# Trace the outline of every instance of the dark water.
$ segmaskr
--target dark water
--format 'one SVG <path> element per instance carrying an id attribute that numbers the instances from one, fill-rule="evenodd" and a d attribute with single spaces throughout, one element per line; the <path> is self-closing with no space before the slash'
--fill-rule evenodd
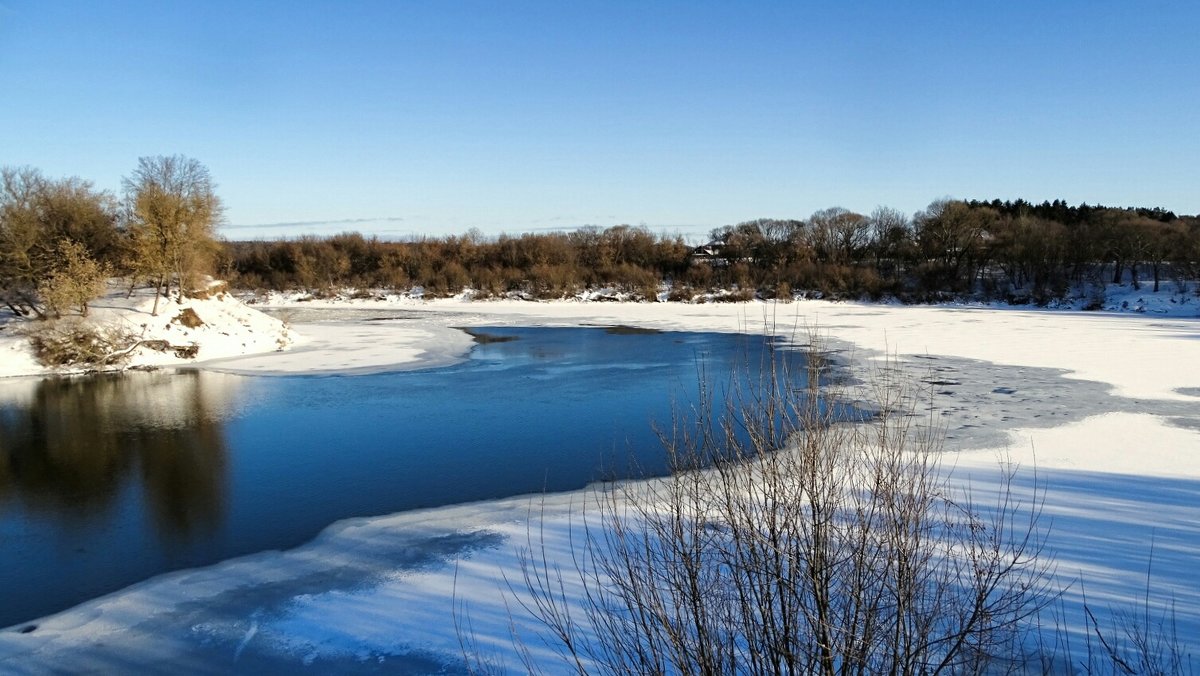
<path id="1" fill-rule="evenodd" d="M 730 383 L 731 373 L 753 378 L 767 343 L 763 338 L 718 334 L 650 333 L 597 329 L 496 329 L 484 330 L 466 363 L 434 370 L 348 377 L 243 377 L 202 372 L 134 374 L 38 382 L 32 402 L 0 404 L 0 627 L 31 620 L 167 571 L 209 564 L 247 553 L 298 546 L 337 520 L 537 492 L 577 489 L 594 480 L 629 475 L 631 457 L 643 473 L 664 474 L 667 465 L 651 423 L 669 424 L 673 403 L 695 402 L 699 369 L 719 388 Z M 785 352 L 799 373 L 802 355 Z"/>

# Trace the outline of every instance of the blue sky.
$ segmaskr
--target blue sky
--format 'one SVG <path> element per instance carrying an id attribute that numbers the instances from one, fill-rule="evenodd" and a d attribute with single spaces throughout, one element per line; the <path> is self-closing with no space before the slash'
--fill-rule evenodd
<path id="1" fill-rule="evenodd" d="M 231 226 L 338 221 L 332 228 L 374 230 L 388 234 L 463 232 L 473 226 L 487 233 L 626 223 L 691 234 L 755 217 L 803 217 L 831 205 L 866 212 L 883 203 L 912 213 L 940 196 L 1044 199 L 1161 206 L 1183 213 L 1200 213 L 1200 51 L 1195 47 L 1200 3 L 1110 2 L 453 2 L 75 2 L 0 0 L 0 165 L 35 165 L 51 176 L 79 175 L 115 192 L 139 156 L 182 153 L 204 161 L 217 180 Z M 227 236 L 257 232 L 293 235 L 309 226 L 225 230 Z"/>

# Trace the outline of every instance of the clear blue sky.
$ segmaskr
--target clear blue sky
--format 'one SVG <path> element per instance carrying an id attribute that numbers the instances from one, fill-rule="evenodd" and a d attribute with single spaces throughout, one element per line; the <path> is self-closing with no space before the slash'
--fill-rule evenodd
<path id="1" fill-rule="evenodd" d="M 0 0 L 0 165 L 33 165 L 54 176 L 79 175 L 115 191 L 141 155 L 184 153 L 212 169 L 231 225 L 371 219 L 366 225 L 403 232 L 509 231 L 624 222 L 689 233 L 757 217 L 800 217 L 833 205 L 866 212 L 883 203 L 912 213 L 937 197 L 1054 199 L 1118 205 L 1157 205 L 1183 213 L 1200 213 L 1200 2 L 587 2 L 575 0 L 540 2 L 75 2 Z"/>

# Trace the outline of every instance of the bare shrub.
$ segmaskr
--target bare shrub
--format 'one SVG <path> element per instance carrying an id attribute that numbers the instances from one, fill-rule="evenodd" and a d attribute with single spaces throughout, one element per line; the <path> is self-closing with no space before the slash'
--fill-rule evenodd
<path id="1" fill-rule="evenodd" d="M 675 302 L 681 302 L 688 303 L 693 302 L 697 294 L 696 289 L 688 285 L 684 284 L 676 283 L 671 288 L 668 294 L 668 301 Z"/>
<path id="2" fill-rule="evenodd" d="M 747 302 L 755 299 L 755 290 L 748 288 L 732 289 L 726 293 L 719 293 L 711 295 L 714 302 Z"/>
<path id="3" fill-rule="evenodd" d="M 73 366 L 104 367 L 120 366 L 127 362 L 138 341 L 129 333 L 117 327 L 98 326 L 73 318 L 41 323 L 29 330 L 28 336 L 36 358 L 42 364 L 50 367 Z"/>
<path id="4" fill-rule="evenodd" d="M 1145 674 L 1159 676 L 1196 673 L 1196 660 L 1190 651 L 1187 643 L 1177 630 L 1174 600 L 1157 597 L 1152 592 L 1152 578 L 1153 548 L 1151 544 L 1144 589 L 1137 602 L 1108 607 L 1099 618 L 1085 598 L 1084 606 L 1086 637 L 1084 654 L 1081 659 L 1067 652 L 1071 662 L 1080 665 L 1086 674 L 1107 675 Z M 1069 642 L 1060 635 L 1059 643 Z"/>
<path id="5" fill-rule="evenodd" d="M 735 388 L 717 403 L 707 387 L 691 418 L 680 415 L 661 437 L 675 471 L 667 479 L 619 484 L 593 492 L 595 511 L 585 516 L 586 538 L 573 550 L 574 570 L 559 568 L 533 536 L 521 557 L 521 577 L 513 586 L 518 603 L 544 628 L 541 638 L 559 651 L 567 668 L 578 673 L 647 674 L 877 674 L 977 673 L 1019 651 L 1029 619 L 1055 599 L 1048 566 L 1039 556 L 1044 540 L 1039 501 L 1021 503 L 1012 489 L 1013 468 L 1005 468 L 995 502 L 975 503 L 969 491 L 950 483 L 940 459 L 942 433 L 931 417 L 916 414 L 919 400 L 881 370 L 870 392 L 873 412 L 866 421 L 851 408 L 816 395 L 822 360 L 812 358 L 808 374 L 791 374 L 773 362 L 751 386 Z M 582 586 L 583 600 L 570 598 L 564 589 Z"/>

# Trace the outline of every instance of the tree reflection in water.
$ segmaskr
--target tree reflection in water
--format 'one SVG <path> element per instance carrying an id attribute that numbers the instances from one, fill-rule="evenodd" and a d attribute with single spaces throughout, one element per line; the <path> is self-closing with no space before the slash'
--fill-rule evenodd
<path id="1" fill-rule="evenodd" d="M 77 522 L 114 508 L 120 493 L 137 483 L 152 522 L 161 535 L 185 539 L 193 533 L 211 531 L 220 525 L 224 510 L 227 454 L 218 401 L 228 396 L 222 377 L 198 372 L 129 374 L 64 379 L 44 379 L 35 385 L 31 400 L 21 405 L 0 404 L 0 506 L 20 505 L 23 509 Z"/>

